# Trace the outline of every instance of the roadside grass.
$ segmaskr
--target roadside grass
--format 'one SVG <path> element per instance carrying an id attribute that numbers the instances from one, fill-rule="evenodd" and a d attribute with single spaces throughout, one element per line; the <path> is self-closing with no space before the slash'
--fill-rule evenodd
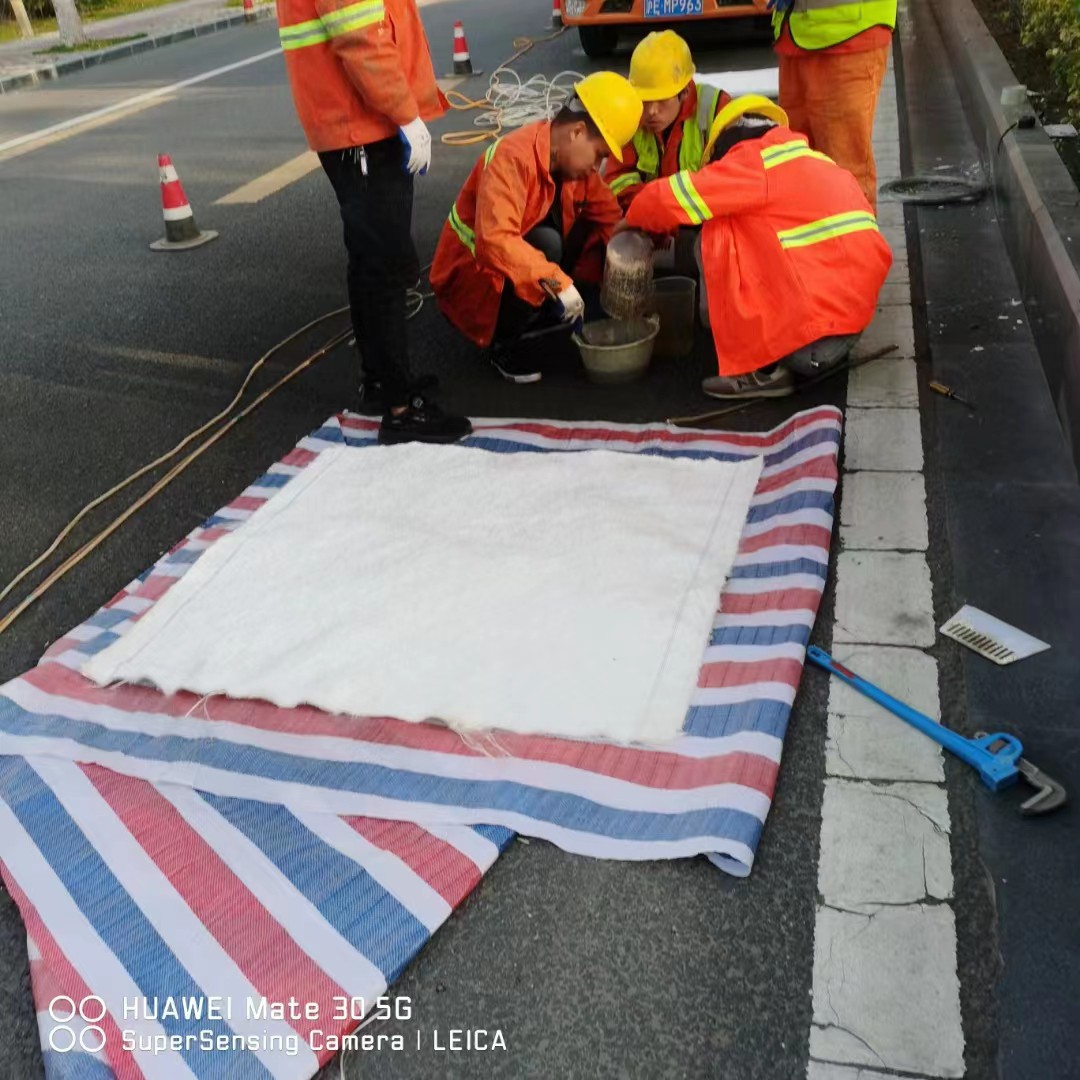
<path id="1" fill-rule="evenodd" d="M 163 6 L 176 0 L 102 0 L 98 3 L 84 3 L 79 5 L 83 24 L 89 24 L 105 18 L 134 13 Z M 16 23 L 12 20 L 0 20 L 0 43 L 21 39 Z M 55 17 L 30 19 L 35 35 L 55 32 L 57 28 Z M 93 47 L 105 47 L 94 42 Z"/>
<path id="2" fill-rule="evenodd" d="M 38 51 L 35 55 L 62 54 L 98 50 L 140 39 L 147 36 L 141 33 L 122 37 L 95 39 L 73 46 L 57 45 Z"/>

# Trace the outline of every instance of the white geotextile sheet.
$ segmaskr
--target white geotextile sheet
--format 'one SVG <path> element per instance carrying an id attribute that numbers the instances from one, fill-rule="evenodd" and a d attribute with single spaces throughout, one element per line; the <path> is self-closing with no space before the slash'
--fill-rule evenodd
<path id="1" fill-rule="evenodd" d="M 234 532 L 216 541 L 142 619 L 82 668 L 84 674 L 103 685 L 117 680 L 148 682 L 164 690 L 264 699 L 285 708 L 307 703 L 331 712 L 419 721 L 437 718 L 461 730 L 497 729 L 632 742 L 667 741 L 682 727 L 724 581 L 729 573 L 761 467 L 760 458 L 734 463 L 604 451 L 498 454 L 471 448 L 408 446 L 327 449 Z"/>
<path id="2" fill-rule="evenodd" d="M 710 85 L 724 90 L 733 97 L 754 93 L 777 100 L 779 94 L 778 67 L 714 73 L 697 73 L 694 78 L 697 83 Z"/>

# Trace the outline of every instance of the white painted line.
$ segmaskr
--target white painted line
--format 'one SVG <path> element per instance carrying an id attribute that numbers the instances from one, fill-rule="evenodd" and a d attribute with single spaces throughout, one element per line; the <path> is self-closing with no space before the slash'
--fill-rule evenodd
<path id="1" fill-rule="evenodd" d="M 963 1076 L 964 1042 L 959 996 L 948 802 L 941 749 L 933 741 L 834 678 L 829 687 L 828 732 L 815 927 L 813 1008 L 807 1080 L 891 1080 L 901 1072 L 905 1078 Z M 902 264 L 879 299 L 877 318 L 861 339 L 863 351 L 898 344 L 895 358 L 859 369 L 849 378 L 834 629 L 832 651 L 837 660 L 937 720 L 939 715 L 937 662 L 921 650 L 935 642 L 931 577 L 925 554 L 928 531 L 912 318 L 902 208 L 883 206 L 879 221 Z M 894 79 L 890 70 L 883 89 L 874 140 L 880 179 L 899 160 Z"/>
<path id="2" fill-rule="evenodd" d="M 933 741 L 839 679 L 832 679 L 829 688 L 826 775 L 848 779 L 912 781 L 937 784 L 944 783 L 943 750 Z M 833 658 L 936 721 L 940 719 L 937 662 L 919 649 L 889 646 L 833 644 Z"/>
<path id="3" fill-rule="evenodd" d="M 956 962 L 955 916 L 949 903 L 884 907 L 872 916 L 847 913 L 824 907 L 818 909 L 815 932 L 815 963 L 810 1054 L 819 1060 L 936 1077 L 960 1077 L 964 1075 L 963 1043 Z"/>
<path id="4" fill-rule="evenodd" d="M 135 96 L 12 139 L 0 144 L 0 154 L 49 137 L 58 133 L 72 130 L 139 105 L 223 75 L 280 54 L 280 47 L 259 54 Z"/>
<path id="5" fill-rule="evenodd" d="M 847 473 L 841 506 L 840 538 L 845 551 L 863 550 L 925 551 L 929 545 L 925 486 L 922 474 L 917 472 L 864 471 Z M 849 402 L 853 390 L 849 383 Z"/>
<path id="6" fill-rule="evenodd" d="M 59 131 L 6 151 L 0 148 L 0 162 L 12 159 L 86 132 L 96 129 L 174 100 L 171 96 L 163 96 L 150 100 L 142 101 L 113 114 L 88 121 L 78 128 Z"/>
<path id="7" fill-rule="evenodd" d="M 255 204 L 274 194 L 319 168 L 319 157 L 312 151 L 307 151 L 300 155 L 245 184 L 215 201 L 214 205 Z"/>

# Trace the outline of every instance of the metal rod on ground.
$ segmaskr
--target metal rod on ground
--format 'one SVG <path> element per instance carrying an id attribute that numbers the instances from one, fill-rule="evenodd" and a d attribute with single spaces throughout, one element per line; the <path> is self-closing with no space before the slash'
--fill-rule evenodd
<path id="1" fill-rule="evenodd" d="M 752 398 L 722 409 L 694 415 L 668 418 L 666 422 L 674 426 L 689 427 L 705 424 L 742 411 L 770 399 L 762 398 Z M 898 350 L 899 346 L 894 344 L 877 350 L 870 354 L 849 361 L 800 383 L 799 390 L 807 389 L 841 373 L 853 370 Z"/>

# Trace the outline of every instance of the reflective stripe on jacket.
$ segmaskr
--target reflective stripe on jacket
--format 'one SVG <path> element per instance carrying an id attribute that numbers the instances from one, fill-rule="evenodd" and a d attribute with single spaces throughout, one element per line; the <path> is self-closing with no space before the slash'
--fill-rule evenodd
<path id="1" fill-rule="evenodd" d="M 702 260 L 720 375 L 742 374 L 763 367 L 822 337 L 860 333 L 874 317 L 878 293 L 892 263 L 892 254 L 855 179 L 824 155 L 810 149 L 804 137 L 777 125 L 760 138 L 738 142 L 726 155 L 695 173 L 681 172 L 645 186 L 626 215 L 629 225 L 661 234 L 682 226 L 701 226 Z"/>
<path id="2" fill-rule="evenodd" d="M 834 0 L 795 0 L 790 12 L 774 11 L 772 19 L 774 39 L 779 41 L 786 18 L 792 41 L 800 48 L 810 51 L 829 48 L 844 43 L 873 26 L 885 26 L 891 30 L 895 28 L 897 16 L 897 0 L 867 0 L 855 3 L 838 3 Z"/>
<path id="3" fill-rule="evenodd" d="M 731 100 L 729 95 L 710 86 L 692 83 L 666 143 L 662 148 L 660 137 L 640 127 L 632 141 L 624 150 L 621 163 L 609 158 L 605 171 L 605 178 L 625 211 L 643 184 L 681 170 L 696 170 L 701 166 L 704 147 L 717 111 Z"/>
<path id="4" fill-rule="evenodd" d="M 294 102 L 310 147 L 319 152 L 360 146 L 396 135 L 401 126 L 419 117 L 430 121 L 442 115 L 447 105 L 436 84 L 428 44 L 414 0 L 277 0 L 279 33 Z"/>
<path id="5" fill-rule="evenodd" d="M 439 239 L 429 277 L 441 310 L 459 331 L 479 346 L 486 346 L 493 339 L 503 287 L 508 280 L 520 298 L 538 308 L 548 298 L 541 282 L 548 282 L 557 293 L 572 284 L 572 278 L 523 238 L 550 215 L 556 184 L 550 172 L 551 124 L 543 120 L 513 131 L 490 146 L 475 164 L 450 212 Z M 573 272 L 573 279 L 599 282 L 604 248 L 622 214 L 614 195 L 596 172 L 583 180 L 565 180 L 562 184 L 561 217 L 564 240 L 577 220 L 593 221 L 597 226 Z"/>

